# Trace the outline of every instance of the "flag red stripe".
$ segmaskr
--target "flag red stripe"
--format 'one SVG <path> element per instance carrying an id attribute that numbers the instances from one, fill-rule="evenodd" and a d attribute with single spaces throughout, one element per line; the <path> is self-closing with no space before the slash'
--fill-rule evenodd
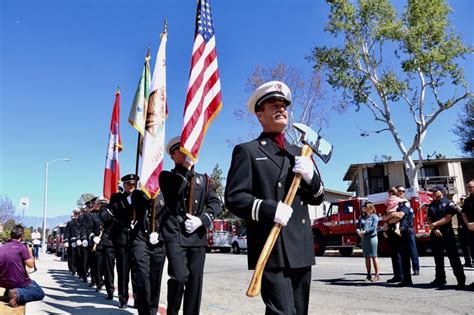
<path id="1" fill-rule="evenodd" d="M 204 76 L 204 74 L 207 70 L 209 66 L 214 60 L 216 57 L 216 52 L 214 48 L 205 58 L 204 60 L 204 64 L 201 71 L 197 77 L 193 84 L 188 90 L 188 96 L 189 96 L 186 101 L 186 109 L 194 96 L 196 92 L 202 84 Z M 193 62 L 192 67 L 196 66 Z"/>
<path id="2" fill-rule="evenodd" d="M 218 109 L 221 104 L 221 93 L 218 93 L 211 102 L 206 111 L 205 110 L 205 114 L 203 128 L 200 132 L 200 134 L 195 144 L 193 145 L 192 150 L 193 155 L 196 155 L 200 147 L 206 131 L 209 122 L 212 117 L 213 116 L 218 113 Z"/>
<path id="3" fill-rule="evenodd" d="M 201 114 L 203 107 L 203 102 L 209 91 L 219 79 L 219 72 L 216 70 L 209 78 L 205 83 L 204 86 L 201 99 L 200 98 L 199 103 L 191 117 L 183 130 L 183 135 L 187 138 L 188 138 L 196 124 L 198 120 L 198 118 Z M 200 78 L 202 79 L 203 75 L 201 76 L 200 74 Z"/>

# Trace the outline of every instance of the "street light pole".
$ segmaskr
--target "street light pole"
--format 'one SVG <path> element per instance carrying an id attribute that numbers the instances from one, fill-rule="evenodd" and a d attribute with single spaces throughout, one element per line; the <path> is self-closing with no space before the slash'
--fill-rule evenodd
<path id="1" fill-rule="evenodd" d="M 44 198 L 43 219 L 43 229 L 42 233 L 43 233 L 42 237 L 43 241 L 42 249 L 43 253 L 46 253 L 47 244 L 46 243 L 46 232 L 47 204 L 48 183 L 48 170 L 49 164 L 51 164 L 58 161 L 70 161 L 70 159 L 66 158 L 59 158 L 61 159 L 56 159 L 49 161 L 45 163 L 45 172 L 44 193 Z"/>

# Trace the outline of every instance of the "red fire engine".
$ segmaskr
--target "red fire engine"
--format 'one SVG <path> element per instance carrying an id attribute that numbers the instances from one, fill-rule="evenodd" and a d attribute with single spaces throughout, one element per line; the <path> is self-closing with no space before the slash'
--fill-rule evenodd
<path id="1" fill-rule="evenodd" d="M 215 219 L 211 227 L 208 231 L 208 253 L 212 250 L 219 250 L 224 253 L 229 253 L 232 248 L 232 240 L 234 235 L 236 235 L 236 226 L 234 220 Z"/>
<path id="2" fill-rule="evenodd" d="M 383 193 L 370 195 L 366 198 L 354 198 L 332 202 L 326 216 L 318 219 L 314 220 L 312 226 L 314 238 L 314 248 L 316 256 L 322 256 L 326 249 L 337 249 L 344 256 L 349 256 L 352 254 L 354 247 L 360 247 L 360 239 L 356 232 L 357 227 L 361 213 L 361 208 L 366 201 L 372 201 L 380 218 L 386 211 L 385 201 L 387 198 L 387 193 Z M 420 192 L 418 197 L 412 197 L 408 199 L 414 212 L 414 228 L 418 250 L 420 254 L 425 252 L 429 244 L 428 224 L 426 224 L 427 206 L 431 201 L 430 194 L 425 192 Z M 384 256 L 389 254 L 388 240 L 383 236 L 383 221 L 381 221 L 378 228 L 379 232 L 379 244 L 378 249 L 379 255 Z"/>

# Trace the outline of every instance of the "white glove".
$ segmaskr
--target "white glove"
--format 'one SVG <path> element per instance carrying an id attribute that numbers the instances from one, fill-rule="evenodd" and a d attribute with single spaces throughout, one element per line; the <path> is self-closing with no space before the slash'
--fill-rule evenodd
<path id="1" fill-rule="evenodd" d="M 185 226 L 186 230 L 188 233 L 192 233 L 198 228 L 202 225 L 202 223 L 201 219 L 195 216 L 188 214 L 186 214 L 188 218 L 185 222 Z"/>
<path id="2" fill-rule="evenodd" d="M 85 240 L 82 242 L 82 246 L 84 247 L 88 247 L 88 242 L 89 241 Z"/>
<path id="3" fill-rule="evenodd" d="M 310 158 L 303 156 L 296 156 L 295 159 L 295 165 L 292 172 L 301 174 L 306 183 L 310 184 L 312 180 L 314 172 L 313 169 L 313 164 Z"/>
<path id="4" fill-rule="evenodd" d="M 82 241 L 81 240 L 77 240 L 76 242 L 77 246 L 81 246 L 82 245 Z"/>
<path id="5" fill-rule="evenodd" d="M 76 248 L 77 245 L 76 242 L 72 242 L 71 244 L 72 248 Z"/>
<path id="6" fill-rule="evenodd" d="M 67 248 L 69 247 L 69 243 L 68 242 L 64 242 L 64 247 Z"/>
<path id="7" fill-rule="evenodd" d="M 159 236 L 157 232 L 152 232 L 149 236 L 149 240 L 150 244 L 154 245 L 158 243 L 158 236 Z"/>
<path id="8" fill-rule="evenodd" d="M 96 235 L 93 239 L 93 241 L 95 244 L 99 244 L 101 239 L 97 236 Z"/>
<path id="9" fill-rule="evenodd" d="M 282 202 L 279 202 L 275 213 L 274 222 L 278 223 L 284 226 L 286 226 L 289 220 L 292 215 L 293 210 L 292 207 L 287 205 Z"/>

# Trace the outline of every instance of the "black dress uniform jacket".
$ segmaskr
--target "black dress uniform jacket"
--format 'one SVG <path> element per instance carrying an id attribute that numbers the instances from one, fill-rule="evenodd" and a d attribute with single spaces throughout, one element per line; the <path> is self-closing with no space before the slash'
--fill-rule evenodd
<path id="1" fill-rule="evenodd" d="M 132 192 L 132 196 L 125 192 L 112 194 L 108 208 L 109 208 L 113 214 L 114 218 L 114 223 L 112 228 L 110 237 L 114 243 L 120 245 L 125 246 L 129 244 L 129 239 L 130 227 L 132 219 L 133 212 L 132 203 L 134 208 L 136 206 L 133 202 L 129 203 L 128 197 L 134 198 L 134 194 L 135 190 Z"/>
<path id="2" fill-rule="evenodd" d="M 202 246 L 207 246 L 207 228 L 209 228 L 215 217 L 221 210 L 221 203 L 215 191 L 212 181 L 206 175 L 195 173 L 182 165 L 178 165 L 171 171 L 162 171 L 159 176 L 160 188 L 164 197 L 167 214 L 164 214 L 162 226 L 162 236 L 166 242 L 175 242 L 185 247 Z M 186 232 L 184 222 L 187 218 L 188 199 L 190 183 L 192 179 L 194 182 L 194 190 L 192 196 L 193 200 L 192 205 L 192 215 L 199 217 L 204 224 L 191 234 Z"/>
<path id="3" fill-rule="evenodd" d="M 248 253 L 248 269 L 254 269 L 265 242 L 274 224 L 274 218 L 278 202 L 284 200 L 294 177 L 293 169 L 295 162 L 295 156 L 301 156 L 301 149 L 285 141 L 285 151 L 280 150 L 271 139 L 262 134 L 258 139 L 238 145 L 234 148 L 231 166 L 228 174 L 225 195 L 225 204 L 230 211 L 247 221 Z M 323 187 L 319 176 L 315 172 L 312 181 L 309 185 L 302 179 L 292 205 L 293 213 L 287 225 L 282 229 L 268 260 L 266 268 L 301 268 L 315 264 L 313 245 L 313 237 L 309 215 L 308 204 L 317 205 L 323 201 Z"/>
<path id="4" fill-rule="evenodd" d="M 469 222 L 474 222 L 474 195 L 470 194 L 468 198 L 465 199 L 462 209 L 462 211 L 466 216 Z"/>
<path id="5" fill-rule="evenodd" d="M 431 221 L 432 223 L 437 221 L 443 218 L 449 214 L 453 216 L 458 212 L 454 203 L 445 197 L 444 197 L 438 201 L 434 200 L 433 202 L 428 205 L 428 211 L 427 216 Z M 446 224 L 442 225 L 438 227 L 441 233 L 452 231 L 452 225 L 451 221 Z"/>

